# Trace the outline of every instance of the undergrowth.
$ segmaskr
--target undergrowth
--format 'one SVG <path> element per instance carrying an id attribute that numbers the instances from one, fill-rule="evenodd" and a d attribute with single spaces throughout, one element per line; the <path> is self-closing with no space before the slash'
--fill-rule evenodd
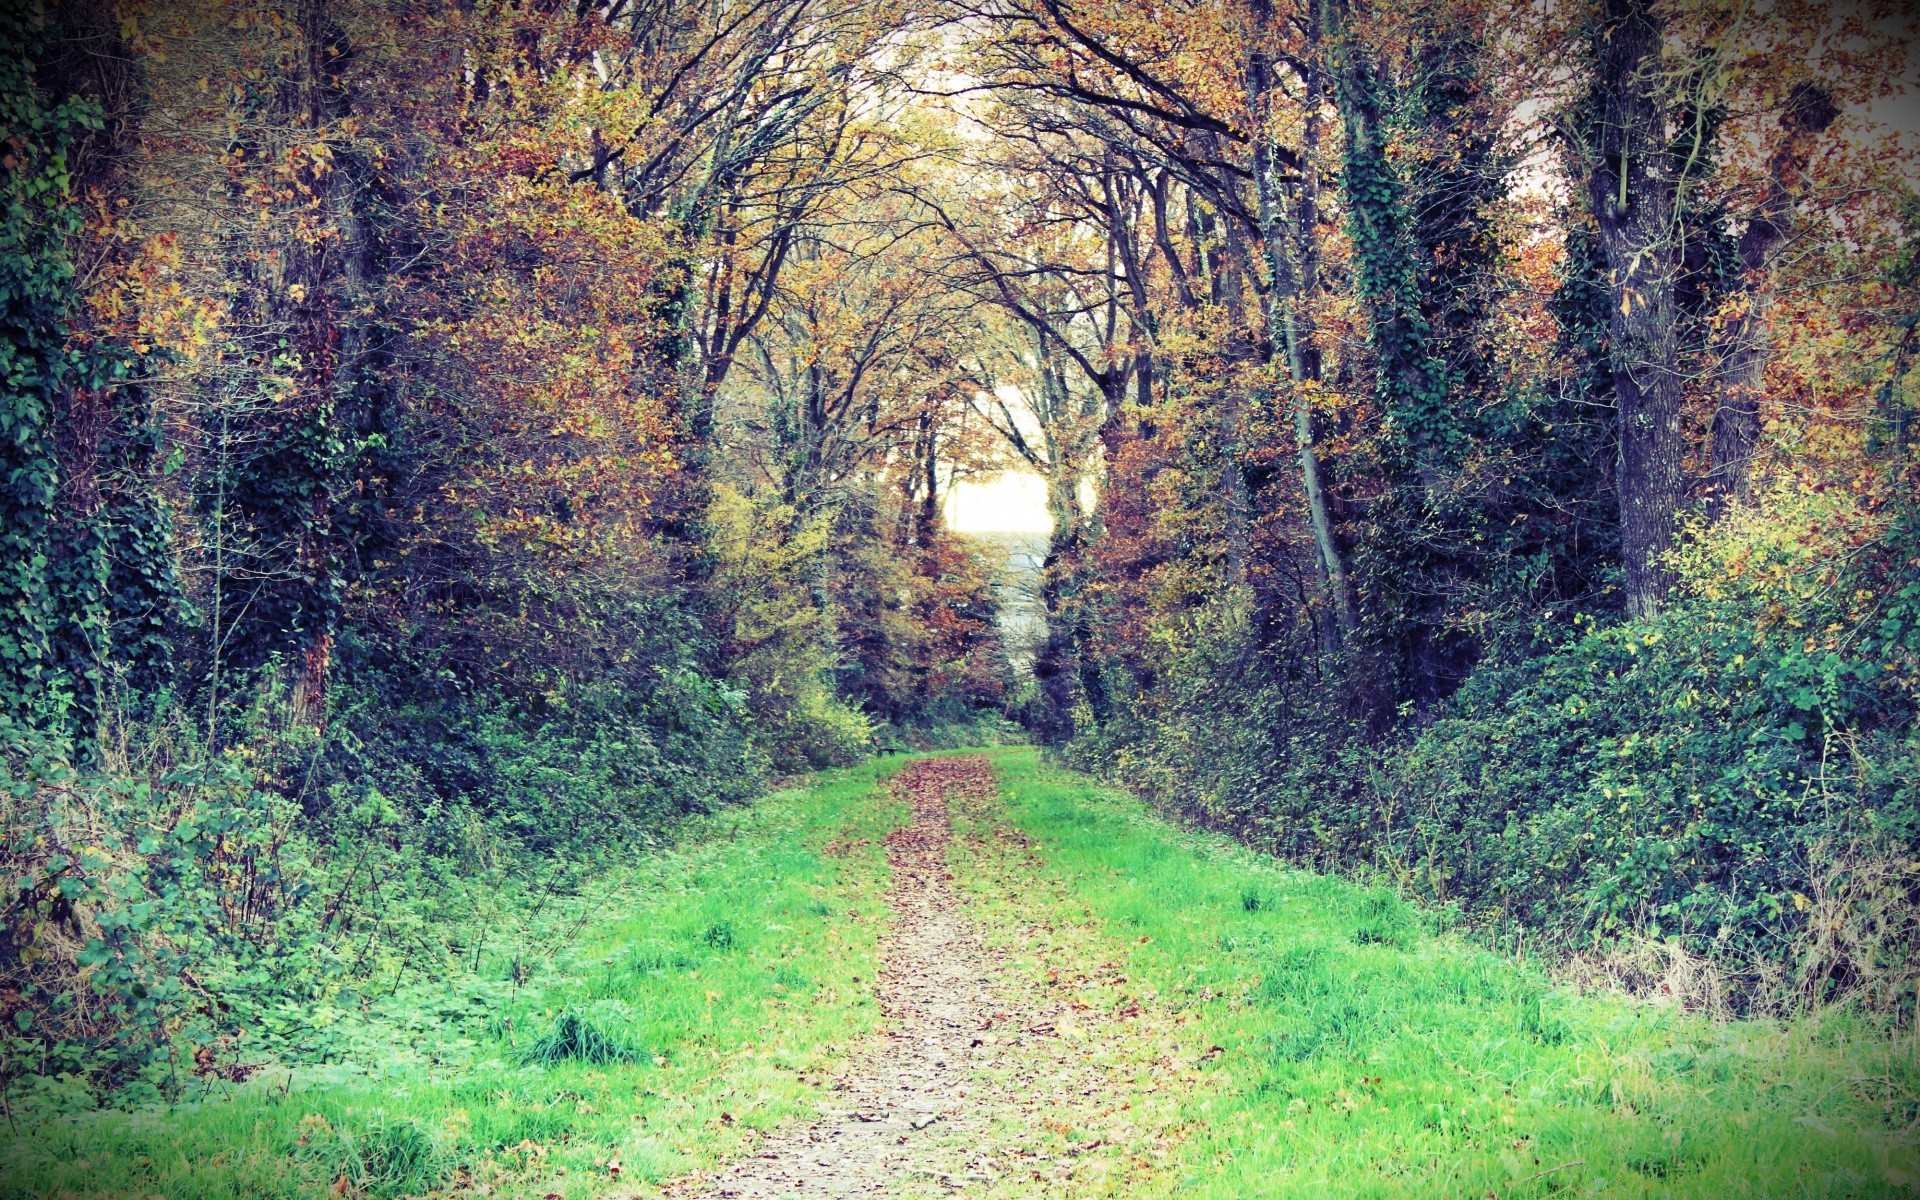
<path id="1" fill-rule="evenodd" d="M 1083 727 L 1070 757 L 1169 809 L 1310 869 L 1369 872 L 1460 914 L 1493 938 L 1598 959 L 1643 960 L 1640 943 L 1677 947 L 1689 966 L 1658 973 L 1657 988 L 1697 984 L 1696 1003 L 1779 1016 L 1851 1000 L 1911 1019 L 1920 965 L 1920 528 L 1911 517 L 1869 519 L 1822 495 L 1782 492 L 1774 516 L 1751 514 L 1699 534 L 1680 558 L 1684 586 L 1656 617 L 1611 623 L 1579 615 L 1479 661 L 1447 698 L 1368 718 L 1315 667 L 1264 646 L 1262 628 L 1231 604 L 1194 610 L 1148 686 L 1114 672 L 1108 715 Z M 1625 983 L 1644 973 L 1626 964 L 1611 973 Z"/>
<path id="2" fill-rule="evenodd" d="M 333 991 L 268 1007 L 258 1028 L 221 1048 L 220 1071 L 183 1075 L 179 1102 L 103 1108 L 85 1079 L 26 1077 L 10 1090 L 11 1130 L 0 1130 L 0 1198 L 174 1196 L 198 1200 L 419 1195 L 460 1186 L 500 1197 L 591 1196 L 617 1182 L 660 1180 L 715 1161 L 753 1131 L 814 1107 L 834 1055 L 873 1025 L 873 944 L 886 872 L 881 840 L 900 815 L 875 789 L 894 764 L 884 761 L 811 780 L 807 788 L 684 823 L 672 848 L 553 877 L 550 886 L 470 898 L 489 912 L 487 939 L 436 959 L 433 971 L 388 974 L 386 986 Z"/>
<path id="3" fill-rule="evenodd" d="M 1140 990 L 1179 1010 L 1200 1081 L 1183 1098 L 1178 1146 L 1151 1186 L 1136 1179 L 1114 1194 L 1225 1198 L 1456 1196 L 1757 1197 L 1909 1196 L 1920 1181 L 1920 1045 L 1857 1007 L 1830 1007 L 1794 1022 L 1714 1021 L 1694 1012 L 1560 986 L 1539 962 L 1495 952 L 1449 931 L 1450 917 L 1379 887 L 1285 867 L 1220 836 L 1187 832 L 1087 778 L 1041 764 L 1032 751 L 997 754 L 1006 817 L 1046 866 L 998 881 L 963 862 L 955 873 L 1020 914 L 1015 928 L 1090 926 L 1093 947 Z M 1173 1072 L 1152 1071 L 1142 1087 L 1166 1087 Z M 1146 1094 L 1109 1101 L 1144 1107 Z"/>

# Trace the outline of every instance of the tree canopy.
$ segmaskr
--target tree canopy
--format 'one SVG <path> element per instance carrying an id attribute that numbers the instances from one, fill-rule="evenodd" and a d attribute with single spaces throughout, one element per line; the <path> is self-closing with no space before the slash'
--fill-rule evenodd
<path id="1" fill-rule="evenodd" d="M 1919 835 L 1920 556 L 1915 507 L 1916 146 L 1881 114 L 1913 77 L 1904 5 L 1580 0 L 1521 8 L 1472 0 L 0 0 L 0 615 L 0 730 L 8 749 L 7 870 L 31 882 L 5 903 L 0 995 L 90 995 L 64 1008 L 22 999 L 48 1044 L 100 1046 L 123 1077 L 185 1020 L 236 1020 L 195 992 L 194 947 L 259 962 L 378 916 L 327 894 L 360 837 L 412 865 L 585 853 L 751 793 L 768 775 L 854 762 L 876 749 L 1027 734 L 1161 802 L 1303 862 L 1376 869 L 1491 926 L 1562 927 L 1574 941 L 1663 929 L 1701 953 L 1785 963 L 1819 885 L 1911 852 Z M 1010 469 L 1043 479 L 1052 529 L 1036 586 L 1046 626 L 1028 672 L 994 621 L 1005 551 L 947 528 L 955 486 Z M 1826 946 L 1786 991 L 1838 987 L 1880 949 Z M 1748 972 L 1753 996 L 1782 994 L 1773 967 Z"/>

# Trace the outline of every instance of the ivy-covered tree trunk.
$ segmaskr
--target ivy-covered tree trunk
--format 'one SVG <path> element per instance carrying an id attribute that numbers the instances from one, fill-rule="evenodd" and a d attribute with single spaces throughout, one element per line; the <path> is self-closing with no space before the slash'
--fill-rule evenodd
<path id="1" fill-rule="evenodd" d="M 56 390 L 67 372 L 66 318 L 74 272 L 67 242 L 79 227 L 79 213 L 71 198 L 69 148 L 91 117 L 83 104 L 59 104 L 44 94 L 36 81 L 35 50 L 44 50 L 44 17 L 33 6 L 0 0 L 0 124 L 9 134 L 5 158 L 0 161 L 0 720 L 29 725 L 48 712 L 49 638 L 53 615 L 50 572 L 52 524 L 59 477 L 54 431 Z"/>
<path id="2" fill-rule="evenodd" d="M 1675 579 L 1662 559 L 1673 543 L 1685 494 L 1682 372 L 1676 296 L 1676 191 L 1661 73 L 1662 26 L 1649 0 L 1606 0 L 1595 37 L 1598 145 L 1590 148 L 1589 200 L 1610 274 L 1610 354 L 1618 407 L 1619 455 L 1618 490 L 1627 612 L 1634 617 L 1649 617 L 1660 609 Z"/>
<path id="3" fill-rule="evenodd" d="M 162 693 L 173 684 L 174 663 L 173 644 L 185 608 L 174 558 L 174 533 L 171 512 L 160 492 L 162 435 L 151 392 L 139 383 L 122 383 L 116 394 L 114 438 L 107 453 L 107 472 L 103 479 L 104 533 L 107 544 L 110 652 L 129 716 L 147 716 Z"/>
<path id="4" fill-rule="evenodd" d="M 1375 359 L 1376 388 L 1400 435 L 1408 442 L 1413 464 L 1431 501 L 1438 497 L 1448 467 L 1458 454 L 1461 433 L 1450 405 L 1445 370 L 1429 352 L 1429 326 L 1421 305 L 1423 264 L 1411 230 L 1414 197 L 1387 152 L 1388 132 L 1377 93 L 1381 85 L 1368 50 L 1343 29 L 1332 38 L 1336 98 L 1345 129 L 1342 188 L 1346 200 L 1348 232 L 1353 244 L 1355 290 L 1368 319 L 1369 338 Z"/>
<path id="5" fill-rule="evenodd" d="M 66 403 L 57 408 L 60 484 L 50 530 L 47 578 L 50 615 L 48 682 L 59 713 L 59 729 L 81 751 L 96 744 L 107 707 L 110 664 L 109 607 L 110 556 L 97 473 L 99 462 L 97 432 L 103 413 L 102 397 L 89 389 L 63 395 Z"/>
<path id="6" fill-rule="evenodd" d="M 351 552 L 339 507 L 352 489 L 369 343 L 368 230 L 359 207 L 367 172 L 345 143 L 340 122 L 350 114 L 344 72 L 354 52 L 326 0 L 300 0 L 289 40 L 280 108 L 264 114 L 260 145 L 250 148 L 235 170 L 282 170 L 273 156 L 283 156 L 300 186 L 265 215 L 286 222 L 283 246 L 247 283 L 251 324 L 274 344 L 259 363 L 261 399 L 243 412 L 238 452 L 218 490 L 227 507 L 234 568 L 221 590 L 220 644 L 231 649 L 233 665 L 245 668 L 277 663 L 287 685 L 287 720 L 315 729 L 323 724 Z"/>
<path id="7" fill-rule="evenodd" d="M 140 379 L 152 366 L 115 321 L 83 306 L 72 313 L 70 368 L 56 397 L 56 443 L 61 477 L 49 563 L 52 683 L 66 708 L 65 729 L 82 751 L 117 713 L 143 714 L 170 682 L 173 624 L 181 606 L 168 513 L 158 489 L 160 430 L 152 393 Z M 106 213 L 124 213 L 133 199 L 126 175 L 145 107 L 143 80 L 114 13 L 105 0 L 74 0 L 54 15 L 52 52 L 40 67 L 42 85 L 51 94 L 77 97 L 94 117 L 72 148 L 73 189 L 98 205 L 102 216 L 75 229 L 71 253 L 97 276 L 111 278 L 130 268 L 139 248 Z"/>
<path id="8" fill-rule="evenodd" d="M 1367 321 L 1374 391 L 1385 419 L 1384 491 L 1367 505 L 1375 536 L 1365 539 L 1354 566 L 1364 592 L 1377 601 L 1368 636 L 1393 659 L 1392 699 L 1424 706 L 1448 695 L 1481 651 L 1477 640 L 1461 631 L 1460 610 L 1471 606 L 1480 560 L 1475 550 L 1512 520 L 1492 510 L 1500 503 L 1462 464 L 1501 451 L 1477 416 L 1498 404 L 1486 326 L 1499 252 L 1488 225 L 1507 171 L 1496 150 L 1498 119 L 1488 98 L 1485 43 L 1477 9 L 1444 2 L 1423 7 L 1410 44 L 1389 47 L 1354 6 L 1325 2 L 1330 76 L 1345 135 L 1341 178 L 1356 300 Z"/>
<path id="9" fill-rule="evenodd" d="M 1033 671 L 1039 693 L 1039 710 L 1031 721 L 1034 734 L 1045 745 L 1063 746 L 1073 739 L 1077 731 L 1076 713 L 1086 698 L 1081 667 L 1082 617 L 1078 595 L 1084 564 L 1084 537 L 1076 498 L 1062 494 L 1064 487 L 1051 477 L 1048 481 L 1049 507 L 1054 513 L 1054 528 L 1042 566 L 1041 598 L 1046 628 L 1045 638 L 1036 650 Z M 1077 480 L 1065 486 L 1077 487 Z"/>
<path id="10" fill-rule="evenodd" d="M 1493 264 L 1486 208 L 1499 196 L 1506 167 L 1495 157 L 1495 121 L 1486 104 L 1484 53 L 1472 11 L 1423 13 L 1420 38 L 1406 50 L 1399 75 L 1384 74 L 1344 6 L 1328 5 L 1336 26 L 1329 37 L 1337 103 L 1346 133 L 1342 184 L 1353 251 L 1354 288 L 1368 319 L 1377 393 L 1408 448 L 1429 500 L 1436 498 L 1444 480 L 1455 474 L 1471 438 L 1468 414 L 1491 372 L 1478 336 L 1487 312 L 1473 301 Z"/>

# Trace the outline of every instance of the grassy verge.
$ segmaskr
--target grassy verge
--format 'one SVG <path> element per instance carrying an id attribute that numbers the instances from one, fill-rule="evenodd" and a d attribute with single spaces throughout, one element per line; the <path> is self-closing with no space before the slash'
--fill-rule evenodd
<path id="1" fill-rule="evenodd" d="M 1174 1090 L 1180 1107 L 1163 1168 L 1117 1176 L 1111 1194 L 1243 1197 L 1818 1197 L 1914 1195 L 1920 1174 L 1913 1130 L 1920 1119 L 1920 1045 L 1837 1012 L 1790 1027 L 1756 1022 L 1717 1024 L 1676 1010 L 1556 989 L 1536 966 L 1492 953 L 1429 927 L 1425 915 L 1386 891 L 1284 868 L 1219 838 L 1191 833 L 1150 814 L 1140 803 L 1018 751 L 996 753 L 1007 820 L 1029 840 L 1049 879 L 993 901 L 1031 908 L 1028 920 L 1082 931 L 1060 944 L 1080 947 L 1090 977 L 1100 957 L 1120 963 L 1127 986 L 1083 991 L 1089 1003 L 1119 1005 L 1142 990 L 1177 1012 L 1196 1076 L 1173 1070 L 1144 1073 L 1142 1107 Z"/>
<path id="2" fill-rule="evenodd" d="M 170 1200 L 410 1195 L 455 1190 L 499 1197 L 649 1194 L 654 1183 L 726 1157 L 751 1131 L 814 1108 L 836 1053 L 868 1032 L 877 1016 L 871 988 L 886 871 L 881 839 L 903 815 L 876 787 L 893 760 L 817 778 L 806 787 L 688 824 L 674 849 L 625 866 L 576 895 L 501 914 L 499 946 L 477 953 L 478 964 L 341 1009 L 322 997 L 306 1008 L 312 1053 L 268 1065 L 237 1086 L 210 1077 L 193 1083 L 194 1102 L 158 1111 L 83 1111 L 0 1130 L 0 1197 L 166 1197 Z"/>

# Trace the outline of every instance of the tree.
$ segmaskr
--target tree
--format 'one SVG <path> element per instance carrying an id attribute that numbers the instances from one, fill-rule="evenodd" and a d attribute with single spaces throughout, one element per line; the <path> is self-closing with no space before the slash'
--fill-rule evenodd
<path id="1" fill-rule="evenodd" d="M 1673 543 L 1686 493 L 1683 369 L 1676 295 L 1681 248 L 1676 243 L 1679 195 L 1687 173 L 1676 155 L 1669 128 L 1669 105 L 1663 60 L 1664 24 L 1648 0 L 1605 0 L 1593 32 L 1595 129 L 1585 147 L 1588 199 L 1609 273 L 1610 347 L 1620 444 L 1618 486 L 1627 612 L 1636 618 L 1654 615 L 1664 603 L 1675 578 L 1662 559 Z"/>
<path id="2" fill-rule="evenodd" d="M 36 79 L 35 49 L 45 55 L 45 26 L 23 7 L 8 3 L 0 11 L 0 114 L 10 138 L 0 177 L 0 292 L 5 298 L 0 323 L 0 715 L 17 724 L 32 724 L 51 708 L 44 689 L 48 667 L 51 607 L 48 539 L 59 482 L 53 429 L 55 396 L 69 368 L 64 342 L 73 267 L 67 240 L 78 231 L 79 215 L 71 189 L 70 148 L 90 120 L 85 106 L 46 97 Z"/>
<path id="3" fill-rule="evenodd" d="M 1708 515 L 1718 517 L 1745 498 L 1760 432 L 1760 411 L 1766 366 L 1771 356 L 1770 318 L 1774 299 L 1773 275 L 1777 256 L 1790 235 L 1793 209 L 1808 190 L 1806 176 L 1815 139 L 1833 125 L 1840 113 L 1829 93 L 1818 85 L 1804 80 L 1793 88 L 1778 123 L 1785 136 L 1769 158 L 1767 176 L 1737 243 L 1742 278 L 1735 312 L 1728 318 L 1720 347 L 1719 400 L 1711 428 L 1711 461 L 1708 480 Z"/>

